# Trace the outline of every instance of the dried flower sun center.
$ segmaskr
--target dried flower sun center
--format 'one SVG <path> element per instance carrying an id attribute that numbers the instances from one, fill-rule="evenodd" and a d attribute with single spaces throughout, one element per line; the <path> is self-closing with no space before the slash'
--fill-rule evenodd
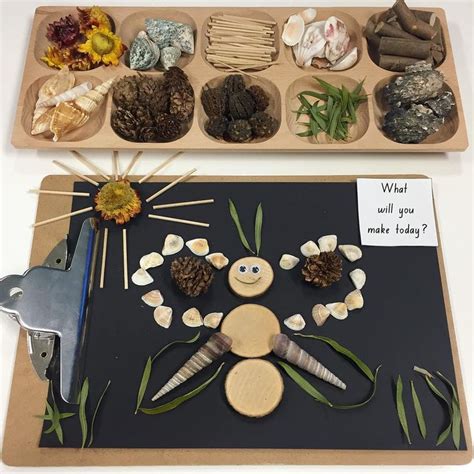
<path id="1" fill-rule="evenodd" d="M 91 40 L 92 44 L 92 48 L 101 56 L 109 53 L 113 50 L 114 46 L 114 42 L 109 37 L 102 33 L 98 32 L 92 36 Z"/>
<path id="2" fill-rule="evenodd" d="M 122 181 L 110 182 L 104 185 L 95 197 L 96 211 L 101 212 L 101 217 L 105 220 L 114 220 L 118 224 L 124 224 L 141 212 L 141 201 L 136 191 L 132 188 L 127 180 L 120 180 Z"/>

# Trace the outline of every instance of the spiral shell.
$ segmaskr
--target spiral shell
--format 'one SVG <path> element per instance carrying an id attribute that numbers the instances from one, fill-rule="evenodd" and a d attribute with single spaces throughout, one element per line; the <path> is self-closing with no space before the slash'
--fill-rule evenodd
<path id="1" fill-rule="evenodd" d="M 291 363 L 325 381 L 343 390 L 347 389 L 345 384 L 336 376 L 325 367 L 321 363 L 291 340 L 284 334 L 277 334 L 273 340 L 273 352 L 279 357 L 286 360 Z"/>
<path id="2" fill-rule="evenodd" d="M 153 397 L 152 401 L 156 400 L 169 392 L 190 378 L 198 372 L 209 365 L 231 349 L 232 339 L 219 331 L 211 336 L 205 344 L 199 348 L 199 349 Z"/>
<path id="3" fill-rule="evenodd" d="M 116 78 L 112 78 L 100 84 L 85 94 L 75 99 L 72 103 L 80 109 L 86 113 L 90 115 L 99 107 L 104 100 L 113 84 Z"/>

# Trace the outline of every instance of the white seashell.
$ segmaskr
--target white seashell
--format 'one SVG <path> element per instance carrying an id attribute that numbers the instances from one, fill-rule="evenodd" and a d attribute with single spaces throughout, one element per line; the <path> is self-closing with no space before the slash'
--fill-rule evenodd
<path id="1" fill-rule="evenodd" d="M 326 40 L 325 55 L 328 60 L 333 64 L 335 64 L 337 60 L 344 56 L 347 51 L 349 46 L 350 38 L 345 23 L 341 20 L 334 16 L 330 16 L 326 21 L 324 29 L 324 35 Z"/>
<path id="2" fill-rule="evenodd" d="M 162 265 L 164 261 L 163 257 L 158 253 L 156 252 L 152 252 L 150 253 L 145 255 L 141 257 L 140 262 L 140 267 L 145 270 L 158 267 Z"/>
<path id="3" fill-rule="evenodd" d="M 150 274 L 145 270 L 141 268 L 140 268 L 132 275 L 131 279 L 134 284 L 138 286 L 145 286 L 152 283 L 154 281 Z"/>
<path id="4" fill-rule="evenodd" d="M 327 236 L 322 236 L 318 241 L 319 248 L 321 252 L 328 252 L 333 251 L 336 249 L 337 245 L 337 236 L 335 235 L 325 235 Z"/>
<path id="5" fill-rule="evenodd" d="M 164 301 L 164 299 L 160 291 L 158 290 L 152 290 L 141 297 L 142 301 L 146 304 L 151 307 L 157 307 L 162 305 Z"/>
<path id="6" fill-rule="evenodd" d="M 305 24 L 308 24 L 314 21 L 317 15 L 317 13 L 316 9 L 312 8 L 308 8 L 297 14 L 301 16 Z"/>
<path id="7" fill-rule="evenodd" d="M 203 325 L 203 320 L 201 315 L 198 309 L 194 307 L 193 307 L 184 312 L 182 316 L 182 320 L 185 325 L 189 327 L 199 327 Z"/>
<path id="8" fill-rule="evenodd" d="M 154 311 L 154 318 L 157 324 L 162 327 L 166 329 L 168 329 L 170 326 L 172 322 L 172 315 L 173 311 L 172 308 L 165 306 L 158 306 Z"/>
<path id="9" fill-rule="evenodd" d="M 183 249 L 184 245 L 184 240 L 181 236 L 173 234 L 168 234 L 165 239 L 162 251 L 162 255 L 165 256 L 173 255 L 179 252 Z"/>
<path id="10" fill-rule="evenodd" d="M 295 61 L 298 66 L 302 67 L 306 65 L 311 65 L 312 59 L 316 57 L 324 57 L 324 53 L 326 44 L 326 40 L 324 36 L 324 31 L 325 21 L 310 23 L 307 27 L 301 40 L 293 49 L 295 56 Z"/>
<path id="11" fill-rule="evenodd" d="M 350 68 L 357 62 L 358 56 L 358 52 L 357 47 L 354 47 L 338 60 L 337 60 L 335 64 L 328 69 L 335 71 L 339 71 L 346 70 Z"/>
<path id="12" fill-rule="evenodd" d="M 191 252 L 198 256 L 204 256 L 208 254 L 209 252 L 209 247 L 208 242 L 206 239 L 202 238 L 198 238 L 196 239 L 190 240 L 186 242 L 186 246 L 191 250 Z"/>
<path id="13" fill-rule="evenodd" d="M 324 305 L 320 304 L 317 304 L 313 307 L 312 312 L 312 316 L 314 320 L 319 327 L 323 325 L 326 321 L 330 315 L 330 311 Z"/>
<path id="14" fill-rule="evenodd" d="M 320 254 L 320 250 L 316 243 L 314 241 L 310 240 L 311 241 L 308 241 L 299 248 L 301 252 L 305 257 L 309 257 L 314 255 L 318 255 Z"/>
<path id="15" fill-rule="evenodd" d="M 339 250 L 345 258 L 351 262 L 353 262 L 362 258 L 362 252 L 360 248 L 354 245 L 339 245 L 338 248 Z"/>
<path id="16" fill-rule="evenodd" d="M 206 315 L 203 320 L 204 326 L 209 328 L 216 329 L 219 325 L 220 324 L 223 317 L 224 313 L 220 312 L 213 312 Z"/>
<path id="17" fill-rule="evenodd" d="M 340 320 L 346 319 L 348 315 L 348 309 L 345 303 L 339 302 L 335 302 L 337 303 L 331 303 L 326 305 L 326 307 L 329 311 L 331 316 L 332 316 L 337 319 Z"/>
<path id="18" fill-rule="evenodd" d="M 348 294 L 345 298 L 344 302 L 346 305 L 348 310 L 351 311 L 357 309 L 361 309 L 364 305 L 364 301 L 363 296 L 360 290 L 356 289 Z"/>
<path id="19" fill-rule="evenodd" d="M 290 329 L 295 331 L 299 331 L 303 329 L 306 325 L 306 323 L 304 319 L 301 314 L 296 314 L 289 317 L 284 320 L 284 324 Z"/>
<path id="20" fill-rule="evenodd" d="M 280 260 L 279 264 L 282 269 L 286 270 L 290 270 L 294 268 L 299 262 L 300 260 L 299 258 L 289 254 L 283 254 L 280 259 Z"/>
<path id="21" fill-rule="evenodd" d="M 40 103 L 38 106 L 45 107 L 54 106 L 62 102 L 69 101 L 73 100 L 83 95 L 92 89 L 92 82 L 85 82 L 81 84 Z"/>
<path id="22" fill-rule="evenodd" d="M 206 261 L 216 268 L 216 269 L 220 270 L 229 264 L 229 259 L 222 253 L 213 253 L 211 254 L 210 254 L 205 257 Z"/>
<path id="23" fill-rule="evenodd" d="M 305 29 L 305 23 L 303 17 L 300 15 L 296 14 L 290 16 L 284 26 L 282 35 L 281 37 L 283 42 L 288 46 L 293 46 L 299 43 L 303 36 Z"/>
<path id="24" fill-rule="evenodd" d="M 358 268 L 350 272 L 349 275 L 356 289 L 360 289 L 359 290 L 363 288 L 366 282 L 366 276 L 365 272 L 361 269 Z"/>

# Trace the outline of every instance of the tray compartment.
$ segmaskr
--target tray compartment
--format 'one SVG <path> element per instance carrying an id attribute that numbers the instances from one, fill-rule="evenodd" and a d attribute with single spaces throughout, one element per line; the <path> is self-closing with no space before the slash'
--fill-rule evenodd
<path id="1" fill-rule="evenodd" d="M 343 71 L 331 71 L 328 69 L 311 66 L 307 67 L 301 67 L 296 64 L 292 47 L 287 46 L 282 43 L 285 54 L 289 63 L 294 64 L 297 68 L 306 72 L 314 72 L 317 74 L 338 74 L 354 70 L 360 62 L 364 54 L 362 26 L 358 22 L 353 16 L 338 9 L 321 8 L 317 10 L 317 16 L 316 21 L 322 21 L 327 20 L 330 16 L 335 16 L 345 23 L 350 36 L 350 48 L 356 46 L 358 50 L 358 58 L 356 63 L 350 68 Z M 283 31 L 283 27 L 287 20 L 287 17 L 280 26 Z M 299 11 L 296 7 L 294 13 Z"/>
<path id="2" fill-rule="evenodd" d="M 254 77 L 243 76 L 247 87 L 254 85 L 260 85 L 268 95 L 270 100 L 269 107 L 264 111 L 276 119 L 277 119 L 280 124 L 273 137 L 253 139 L 250 143 L 262 143 L 272 139 L 278 132 L 281 126 L 282 120 L 281 98 L 279 89 L 273 82 L 268 79 L 261 77 L 252 78 Z M 198 121 L 199 127 L 203 134 L 212 141 L 220 144 L 235 145 L 248 145 L 248 143 L 242 143 L 228 142 L 224 140 L 219 140 L 209 135 L 205 130 L 205 126 L 208 119 L 209 118 L 205 112 L 201 100 L 202 89 L 196 97 L 196 107 L 198 110 Z M 226 76 L 227 75 L 220 75 L 207 82 L 204 87 L 207 86 L 214 88 L 222 84 Z"/>
<path id="3" fill-rule="evenodd" d="M 39 89 L 54 73 L 47 76 L 43 76 L 32 83 L 26 93 L 21 120 L 22 126 L 25 133 L 38 142 L 52 142 L 52 133 L 45 133 L 37 135 L 31 135 L 31 128 L 33 113 L 38 96 Z M 107 104 L 110 98 L 109 95 L 90 118 L 86 124 L 79 128 L 68 133 L 66 137 L 68 142 L 79 142 L 92 137 L 101 131 L 105 121 Z M 103 81 L 96 76 L 82 73 L 77 76 L 75 72 L 76 78 L 76 85 L 89 81 L 94 88 Z"/>
<path id="4" fill-rule="evenodd" d="M 177 65 L 179 68 L 184 68 L 192 62 L 197 52 L 196 44 L 197 36 L 197 25 L 193 18 L 183 10 L 178 10 L 167 8 L 147 8 L 128 15 L 123 21 L 120 30 L 118 34 L 129 48 L 139 31 L 146 30 L 145 23 L 146 18 L 157 19 L 164 19 L 191 25 L 194 33 L 195 49 L 194 55 L 182 53 Z M 119 60 L 129 69 L 129 50 Z M 142 72 L 152 72 L 157 70 L 161 71 L 165 70 L 158 64 L 154 69 L 147 71 L 139 71 Z"/>
<path id="5" fill-rule="evenodd" d="M 324 91 L 313 78 L 314 75 L 306 75 L 299 78 L 292 83 L 287 90 L 286 95 L 286 121 L 291 133 L 300 140 L 315 146 L 316 149 L 317 144 L 342 145 L 357 141 L 363 137 L 369 126 L 369 110 L 367 101 L 360 104 L 356 112 L 357 116 L 357 123 L 352 125 L 349 130 L 350 135 L 347 141 L 333 141 L 324 133 L 319 134 L 317 140 L 313 137 L 300 137 L 295 134 L 307 129 L 303 126 L 297 124 L 295 110 L 298 110 L 301 104 L 296 95 L 305 90 L 311 90 L 323 93 Z M 358 80 L 339 74 L 332 74 L 330 83 L 337 87 L 345 86 L 351 91 L 357 86 Z M 299 121 L 305 121 L 304 116 L 301 116 Z M 363 88 L 361 92 L 367 94 L 367 91 Z"/>

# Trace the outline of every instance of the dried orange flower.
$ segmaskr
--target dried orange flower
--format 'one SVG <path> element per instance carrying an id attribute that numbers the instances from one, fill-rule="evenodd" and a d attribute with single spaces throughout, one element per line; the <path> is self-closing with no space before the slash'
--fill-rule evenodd
<path id="1" fill-rule="evenodd" d="M 141 201 L 136 191 L 131 186 L 129 180 L 119 180 L 121 181 L 110 182 L 104 185 L 100 190 L 95 197 L 96 211 L 101 212 L 101 217 L 105 220 L 114 220 L 118 224 L 123 224 L 129 221 L 141 212 Z"/>

